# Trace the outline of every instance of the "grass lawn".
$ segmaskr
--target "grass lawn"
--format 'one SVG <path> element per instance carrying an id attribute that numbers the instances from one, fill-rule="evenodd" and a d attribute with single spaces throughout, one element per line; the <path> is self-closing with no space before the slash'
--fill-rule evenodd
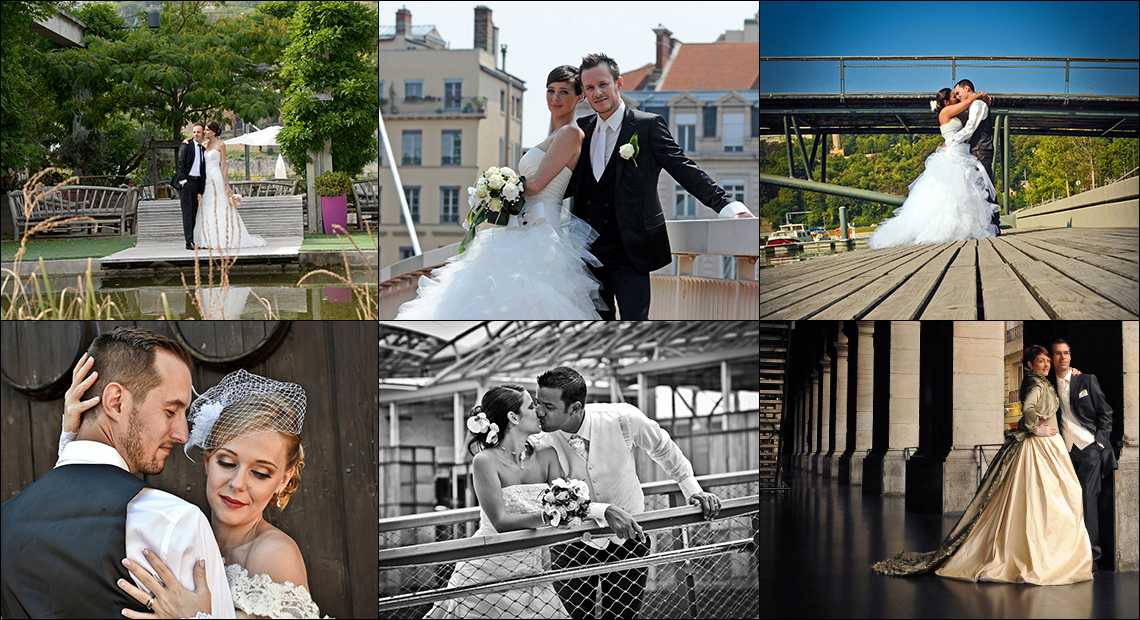
<path id="1" fill-rule="evenodd" d="M 24 256 L 23 261 L 33 262 L 42 257 L 44 260 L 71 259 L 94 257 L 103 257 L 134 246 L 136 241 L 135 237 L 110 237 L 106 238 L 70 238 L 30 240 L 27 245 L 27 251 Z M 15 241 L 4 241 L 0 246 L 0 258 L 6 262 L 13 261 L 21 243 Z"/>
<path id="2" fill-rule="evenodd" d="M 355 252 L 355 249 L 348 240 L 342 240 L 339 235 L 330 235 L 306 233 L 300 251 L 339 251 L 343 248 L 350 252 Z M 378 238 L 374 230 L 372 234 L 373 240 L 370 240 L 366 232 L 350 232 L 349 235 L 353 238 L 360 249 L 364 251 L 377 249 L 374 240 Z"/>

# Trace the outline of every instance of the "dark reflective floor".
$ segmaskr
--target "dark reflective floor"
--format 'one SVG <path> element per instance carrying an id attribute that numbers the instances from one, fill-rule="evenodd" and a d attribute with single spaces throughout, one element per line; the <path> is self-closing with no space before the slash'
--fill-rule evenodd
<path id="1" fill-rule="evenodd" d="M 958 518 L 905 513 L 903 497 L 862 496 L 862 486 L 848 486 L 810 474 L 796 472 L 792 491 L 760 494 L 760 608 L 762 617 L 785 618 L 1133 618 L 1140 616 L 1140 573 L 1103 571 L 1092 581 L 1064 586 L 1038 586 L 1023 584 L 974 583 L 942 578 L 932 574 L 909 578 L 881 576 L 869 570 L 870 565 L 902 551 L 934 551 Z"/>

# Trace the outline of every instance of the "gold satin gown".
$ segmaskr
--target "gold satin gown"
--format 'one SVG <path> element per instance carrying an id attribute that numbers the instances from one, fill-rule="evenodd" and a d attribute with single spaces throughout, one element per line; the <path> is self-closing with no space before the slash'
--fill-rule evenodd
<path id="1" fill-rule="evenodd" d="M 1059 432 L 1050 438 L 1031 435 L 1025 439 L 1001 483 L 997 486 L 974 527 L 957 550 L 936 573 L 940 576 L 971 581 L 988 581 L 1050 585 L 1063 585 L 1092 579 L 1091 543 L 1083 520 L 1082 490 Z M 1027 429 L 1036 428 L 1039 417 L 1055 428 L 1059 400 L 1051 385 L 1038 383 L 1027 392 L 1023 406 L 1023 423 Z"/>

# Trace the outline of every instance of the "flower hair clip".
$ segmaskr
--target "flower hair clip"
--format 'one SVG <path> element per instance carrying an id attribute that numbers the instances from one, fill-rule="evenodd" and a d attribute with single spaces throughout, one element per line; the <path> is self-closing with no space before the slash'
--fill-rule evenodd
<path id="1" fill-rule="evenodd" d="M 485 413 L 481 410 L 467 419 L 467 429 L 474 435 L 478 435 L 486 433 L 486 437 L 483 442 L 489 445 L 497 443 L 499 428 L 497 424 L 489 421 Z"/>
<path id="2" fill-rule="evenodd" d="M 932 100 L 928 103 L 930 103 L 931 111 L 936 111 L 937 109 L 937 102 L 936 100 Z"/>

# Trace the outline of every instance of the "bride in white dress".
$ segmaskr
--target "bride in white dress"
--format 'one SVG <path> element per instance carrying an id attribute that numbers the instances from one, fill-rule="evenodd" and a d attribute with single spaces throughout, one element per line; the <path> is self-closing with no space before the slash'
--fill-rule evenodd
<path id="1" fill-rule="evenodd" d="M 194 242 L 199 248 L 228 249 L 266 246 L 266 242 L 263 237 L 249 233 L 237 209 L 231 205 L 229 199 L 233 194 L 229 181 L 226 160 L 226 146 L 217 136 L 220 130 L 218 123 L 211 120 L 205 127 L 204 132 L 207 139 L 205 146 L 205 167 L 206 173 L 205 186 L 194 227 Z"/>
<path id="2" fill-rule="evenodd" d="M 525 176 L 524 191 L 527 200 L 521 215 L 511 217 L 506 228 L 485 224 L 463 253 L 434 271 L 431 278 L 420 276 L 417 298 L 402 305 L 395 319 L 599 319 L 598 310 L 605 308 L 598 292 L 600 284 L 585 265 L 601 265 L 588 249 L 598 233 L 562 206 L 564 193 L 579 157 L 583 133 L 573 121 L 575 106 L 582 94 L 577 68 L 566 65 L 552 70 L 547 79 L 547 103 L 552 115 L 550 137 L 529 150 L 518 163 L 518 174 Z"/>
<path id="3" fill-rule="evenodd" d="M 487 430 L 473 434 L 468 450 L 479 448 L 472 461 L 474 485 L 480 506 L 480 526 L 473 536 L 487 536 L 502 532 L 544 527 L 540 497 L 548 482 L 563 477 L 563 471 L 553 448 L 543 447 L 536 452 L 526 441 L 528 436 L 541 431 L 534 400 L 523 387 L 515 384 L 503 384 L 490 389 L 473 409 L 469 418 L 482 417 L 491 424 Z M 525 588 L 449 599 L 434 604 L 425 618 L 570 618 L 569 614 L 550 582 Z M 546 548 L 535 548 L 507 554 L 458 562 L 446 586 L 451 588 L 498 581 L 546 572 L 551 564 Z"/>
<path id="4" fill-rule="evenodd" d="M 980 161 L 970 153 L 969 141 L 973 131 L 964 130 L 962 121 L 955 117 L 986 93 L 972 93 L 968 99 L 959 102 L 952 89 L 944 88 L 936 96 L 933 106 L 939 115 L 940 131 L 947 141 L 925 160 L 925 170 L 909 187 L 909 194 L 903 205 L 896 210 L 894 216 L 879 225 L 869 240 L 869 247 L 878 248 L 939 243 L 996 236 L 998 232 L 990 220 L 997 206 L 993 201 L 996 191 Z"/>
<path id="5" fill-rule="evenodd" d="M 218 384 L 194 399 L 186 416 L 194 422 L 185 448 L 201 447 L 205 458 L 207 500 L 209 504 L 211 528 L 226 565 L 225 571 L 237 618 L 320 618 L 319 609 L 309 593 L 306 566 L 294 539 L 264 520 L 264 511 L 271 505 L 284 509 L 299 486 L 304 457 L 300 436 L 306 405 L 305 391 L 297 384 L 284 383 L 239 370 L 226 375 Z M 195 567 L 195 590 L 185 589 L 160 558 L 152 552 L 147 556 L 162 582 L 134 562 L 128 568 L 152 593 L 147 593 L 131 584 L 118 586 L 144 604 L 151 600 L 158 618 L 211 617 L 198 611 L 209 606 L 211 600 L 203 568 Z M 73 372 L 73 382 L 65 397 L 65 411 L 59 451 L 76 436 L 84 411 L 96 406 L 98 398 L 79 401 L 98 376 L 90 372 L 94 360 L 84 353 Z M 122 612 L 126 617 L 157 617 L 127 609 Z"/>

